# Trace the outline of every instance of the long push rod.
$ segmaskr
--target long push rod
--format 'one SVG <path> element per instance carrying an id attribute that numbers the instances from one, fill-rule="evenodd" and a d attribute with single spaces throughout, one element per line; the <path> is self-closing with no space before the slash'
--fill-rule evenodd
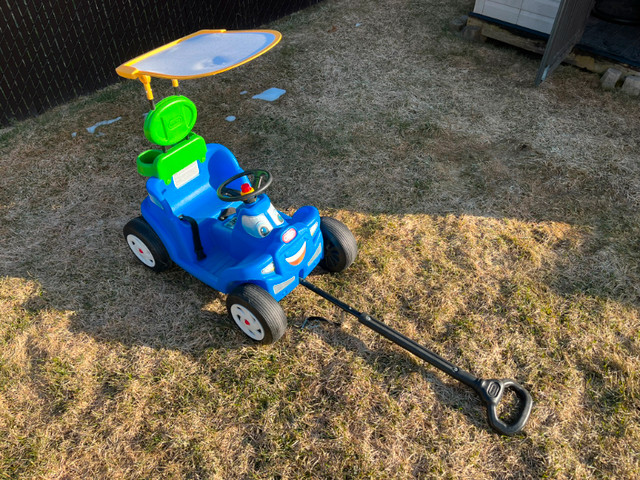
<path id="1" fill-rule="evenodd" d="M 359 322 L 371 329 L 457 380 L 475 390 L 486 406 L 488 423 L 495 431 L 505 435 L 515 435 L 523 429 L 530 415 L 533 403 L 532 397 L 527 390 L 514 380 L 510 379 L 481 379 L 447 361 L 440 356 L 367 314 L 360 312 L 314 285 L 303 279 L 300 279 L 300 284 L 357 318 Z M 511 423 L 507 423 L 500 419 L 497 412 L 497 408 L 507 390 L 513 390 L 519 401 L 520 406 L 518 415 Z"/>

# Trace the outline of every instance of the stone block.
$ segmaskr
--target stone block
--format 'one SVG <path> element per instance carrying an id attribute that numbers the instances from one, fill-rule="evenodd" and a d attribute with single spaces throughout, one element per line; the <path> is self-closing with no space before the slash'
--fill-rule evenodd
<path id="1" fill-rule="evenodd" d="M 640 96 L 640 75 L 630 75 L 625 78 L 624 83 L 622 87 L 622 91 L 630 95 L 635 96 Z"/>
<path id="2" fill-rule="evenodd" d="M 468 20 L 468 16 L 467 15 L 463 15 L 453 19 L 449 22 L 449 26 L 450 30 L 456 32 L 460 32 L 466 25 Z"/>
<path id="3" fill-rule="evenodd" d="M 602 76 L 600 80 L 601 87 L 606 90 L 611 90 L 615 89 L 616 83 L 620 80 L 622 73 L 620 70 L 613 68 L 609 68 Z"/>
<path id="4" fill-rule="evenodd" d="M 469 41 L 476 42 L 484 42 L 486 39 L 486 37 L 482 35 L 482 28 L 479 26 L 472 25 L 468 25 L 463 28 L 462 33 L 462 38 Z"/>

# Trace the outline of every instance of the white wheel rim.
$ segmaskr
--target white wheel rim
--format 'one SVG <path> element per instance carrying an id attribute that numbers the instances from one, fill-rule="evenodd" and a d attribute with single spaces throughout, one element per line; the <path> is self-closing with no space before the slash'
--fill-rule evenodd
<path id="1" fill-rule="evenodd" d="M 147 266 L 152 268 L 156 265 L 155 259 L 153 255 L 147 245 L 139 238 L 133 234 L 129 234 L 126 239 L 129 246 L 132 251 L 141 262 Z"/>
<path id="2" fill-rule="evenodd" d="M 233 304 L 230 309 L 231 315 L 235 322 L 244 333 L 251 338 L 258 341 L 264 339 L 265 331 L 261 323 L 251 311 L 239 304 Z"/>

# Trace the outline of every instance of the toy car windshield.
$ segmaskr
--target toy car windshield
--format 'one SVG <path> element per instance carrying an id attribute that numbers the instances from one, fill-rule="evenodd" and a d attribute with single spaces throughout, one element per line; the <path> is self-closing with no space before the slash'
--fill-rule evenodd
<path id="1" fill-rule="evenodd" d="M 139 56 L 121 65 L 115 70 L 120 76 L 131 79 L 135 79 L 145 76 L 172 79 L 183 79 L 198 78 L 218 74 L 248 62 L 263 54 L 275 46 L 281 40 L 281 34 L 273 30 L 257 30 L 237 31 L 215 30 L 201 30 Z"/>

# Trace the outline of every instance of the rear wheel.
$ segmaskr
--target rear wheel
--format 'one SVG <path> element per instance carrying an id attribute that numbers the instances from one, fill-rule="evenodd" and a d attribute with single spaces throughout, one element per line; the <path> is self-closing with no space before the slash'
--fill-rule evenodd
<path id="1" fill-rule="evenodd" d="M 172 263 L 167 251 L 159 237 L 143 217 L 136 217 L 128 222 L 123 229 L 124 236 L 132 252 L 140 262 L 152 270 L 157 272 L 161 272 L 169 268 Z"/>
<path id="2" fill-rule="evenodd" d="M 351 266 L 357 255 L 357 242 L 348 227 L 341 222 L 331 217 L 322 217 L 320 227 L 323 239 L 324 247 L 323 258 L 320 263 L 321 267 L 330 272 L 340 272 Z"/>
<path id="3" fill-rule="evenodd" d="M 287 325 L 286 315 L 278 302 L 265 290 L 255 284 L 243 284 L 233 290 L 228 296 L 226 302 L 228 313 L 243 333 L 251 339 L 262 344 L 271 344 L 280 339 L 285 332 Z"/>

